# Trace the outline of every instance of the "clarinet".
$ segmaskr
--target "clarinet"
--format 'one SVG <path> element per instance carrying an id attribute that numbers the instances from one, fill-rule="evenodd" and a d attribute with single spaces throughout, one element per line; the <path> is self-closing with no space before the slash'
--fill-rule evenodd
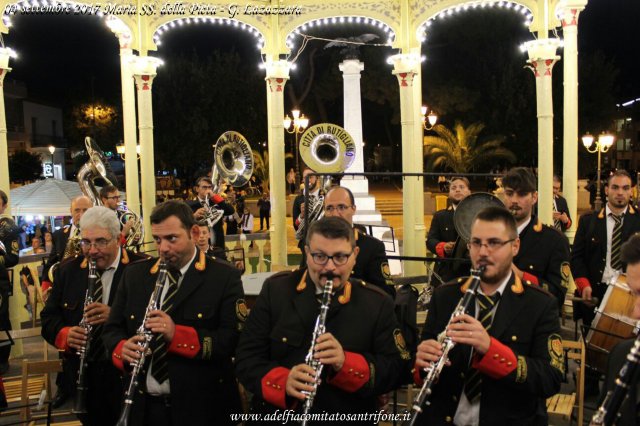
<path id="1" fill-rule="evenodd" d="M 72 413 L 77 414 L 87 414 L 87 402 L 88 386 L 86 377 L 88 365 L 88 355 L 91 349 L 92 333 L 93 326 L 88 322 L 84 314 L 78 326 L 85 330 L 87 338 L 85 344 L 77 351 L 80 359 L 77 382 L 76 381 L 77 388 Z M 97 280 L 96 262 L 93 258 L 89 260 L 88 284 L 85 296 L 84 308 L 93 303 L 94 303 L 93 296 Z"/>
<path id="2" fill-rule="evenodd" d="M 435 362 L 425 369 L 426 376 L 422 387 L 412 403 L 411 416 L 409 420 L 403 424 L 412 426 L 416 423 L 417 418 L 423 411 L 423 406 L 426 400 L 432 394 L 432 387 L 439 377 L 448 359 L 448 355 L 455 345 L 451 338 L 445 335 L 442 345 L 442 356 Z M 453 312 L 445 330 L 455 318 L 466 313 L 471 303 L 475 298 L 481 279 L 481 275 L 485 268 L 483 265 L 476 269 L 470 269 L 472 280 L 469 286 Z"/>
<path id="3" fill-rule="evenodd" d="M 135 393 L 140 381 L 141 372 L 145 362 L 150 343 L 154 336 L 152 332 L 144 326 L 149 316 L 150 312 L 160 308 L 160 301 L 167 275 L 167 267 L 165 262 L 161 262 L 159 266 L 159 271 L 155 286 L 146 309 L 142 323 L 137 330 L 136 335 L 144 338 L 144 341 L 138 343 L 140 348 L 137 352 L 141 355 L 140 359 L 131 363 L 133 367 L 130 381 L 125 393 L 123 406 L 120 417 L 116 425 L 119 426 L 127 426 L 130 413 L 134 398 Z"/>
<path id="4" fill-rule="evenodd" d="M 323 364 L 314 358 L 315 349 L 316 345 L 316 341 L 320 336 L 326 332 L 326 319 L 331 301 L 334 273 L 327 273 L 325 286 L 323 287 L 322 301 L 319 314 L 316 320 L 310 348 L 305 358 L 305 363 L 316 371 L 316 380 L 313 386 L 313 391 L 302 391 L 307 397 L 304 403 L 303 410 L 304 416 L 301 425 L 306 426 L 308 423 L 308 415 L 312 407 L 320 382 L 320 378 L 323 368 Z"/>
<path id="5" fill-rule="evenodd" d="M 634 385 L 631 380 L 640 367 L 640 333 L 639 333 L 630 351 L 626 357 L 626 360 L 615 381 L 615 385 L 614 389 L 608 392 L 602 404 L 593 416 L 590 424 L 598 426 L 604 425 L 609 426 L 613 425 L 619 420 L 619 409 L 626 398 L 629 388 Z"/>

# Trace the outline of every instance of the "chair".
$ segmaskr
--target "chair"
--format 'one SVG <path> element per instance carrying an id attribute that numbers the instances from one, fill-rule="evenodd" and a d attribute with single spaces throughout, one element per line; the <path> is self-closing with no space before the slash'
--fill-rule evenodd
<path id="1" fill-rule="evenodd" d="M 40 392 L 36 397 L 44 399 L 47 392 L 46 385 L 50 380 L 50 374 L 57 373 L 62 371 L 62 362 L 59 358 L 58 360 L 35 361 L 31 362 L 24 359 L 22 364 L 21 387 L 21 420 L 26 422 L 36 419 L 31 413 L 30 402 L 34 395 L 30 391 L 33 387 L 34 379 L 40 378 L 42 384 Z M 42 419 L 42 416 L 37 417 Z"/>
<path id="2" fill-rule="evenodd" d="M 550 417 L 567 421 L 571 424 L 573 410 L 577 406 L 578 411 L 577 415 L 578 425 L 582 426 L 584 413 L 584 391 L 585 369 L 585 348 L 583 340 L 576 341 L 564 340 L 563 346 L 566 356 L 566 369 L 569 370 L 569 361 L 573 360 L 577 363 L 576 376 L 576 391 L 570 394 L 557 394 L 547 399 L 547 411 Z"/>

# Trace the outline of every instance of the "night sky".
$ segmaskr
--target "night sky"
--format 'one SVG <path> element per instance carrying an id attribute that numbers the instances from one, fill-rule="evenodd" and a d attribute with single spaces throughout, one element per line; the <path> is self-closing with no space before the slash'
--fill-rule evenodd
<path id="1" fill-rule="evenodd" d="M 102 21 L 94 17 L 14 16 L 10 33 L 4 36 L 4 43 L 18 52 L 20 58 L 11 61 L 12 71 L 8 78 L 24 81 L 27 85 L 30 97 L 64 106 L 74 99 L 103 99 L 119 106 L 120 81 L 118 47 L 116 39 Z M 620 70 L 616 98 L 622 101 L 640 97 L 640 47 L 640 0 L 590 0 L 586 10 L 580 15 L 579 28 L 579 48 L 581 53 L 590 53 L 600 50 L 615 61 Z M 232 32 L 211 28 L 195 27 L 190 29 L 178 28 L 164 37 L 165 42 L 156 54 L 166 60 L 179 51 L 189 51 L 193 49 L 203 54 L 214 49 L 233 49 L 241 53 L 247 60 L 247 66 L 256 66 L 260 61 L 254 38 L 240 29 Z M 521 41 L 514 39 L 514 45 Z"/>

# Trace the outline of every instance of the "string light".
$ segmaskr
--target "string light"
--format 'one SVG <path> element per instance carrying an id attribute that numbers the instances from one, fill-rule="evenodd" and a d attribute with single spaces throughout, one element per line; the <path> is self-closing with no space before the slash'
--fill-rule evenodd
<path id="1" fill-rule="evenodd" d="M 256 38 L 256 47 L 261 50 L 264 46 L 265 42 L 263 35 L 258 29 L 249 24 L 235 20 L 237 19 L 225 18 L 210 17 L 206 18 L 179 18 L 165 23 L 159 26 L 154 33 L 153 38 L 154 43 L 158 46 L 162 44 L 160 36 L 170 29 L 187 24 L 219 24 L 232 26 L 238 28 L 247 32 Z"/>

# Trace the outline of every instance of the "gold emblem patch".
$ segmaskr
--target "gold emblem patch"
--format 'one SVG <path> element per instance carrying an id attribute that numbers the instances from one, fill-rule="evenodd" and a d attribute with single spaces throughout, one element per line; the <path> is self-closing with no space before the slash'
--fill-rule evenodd
<path id="1" fill-rule="evenodd" d="M 393 333 L 394 339 L 395 344 L 403 360 L 410 360 L 410 355 L 407 349 L 407 345 L 400 329 L 396 328 Z"/>
<path id="2" fill-rule="evenodd" d="M 206 337 L 203 339 L 202 350 L 202 358 L 205 359 L 209 359 L 211 358 L 212 350 L 212 338 L 210 337 Z"/>
<path id="3" fill-rule="evenodd" d="M 244 299 L 238 299 L 236 302 L 236 307 L 235 307 L 237 319 L 244 323 L 248 315 L 248 309 Z"/>
<path id="4" fill-rule="evenodd" d="M 17 254 L 18 252 L 19 254 L 19 247 L 18 242 L 17 240 L 13 240 L 11 246 L 12 252 Z"/>
<path id="5" fill-rule="evenodd" d="M 557 334 L 551 334 L 548 339 L 548 351 L 551 359 L 550 362 L 551 366 L 562 372 L 564 374 L 565 365 L 564 358 L 564 352 L 561 337 Z"/>
<path id="6" fill-rule="evenodd" d="M 387 279 L 390 278 L 391 278 L 390 270 L 388 262 L 383 262 L 381 265 L 381 270 L 383 277 Z"/>
<path id="7" fill-rule="evenodd" d="M 516 383 L 523 383 L 526 381 L 527 375 L 527 366 L 526 359 L 522 356 L 518 356 L 517 359 L 517 364 Z"/>
<path id="8" fill-rule="evenodd" d="M 562 279 L 561 282 L 561 286 L 564 288 L 568 288 L 569 286 L 571 271 L 569 262 L 563 262 L 561 266 L 561 275 Z"/>

